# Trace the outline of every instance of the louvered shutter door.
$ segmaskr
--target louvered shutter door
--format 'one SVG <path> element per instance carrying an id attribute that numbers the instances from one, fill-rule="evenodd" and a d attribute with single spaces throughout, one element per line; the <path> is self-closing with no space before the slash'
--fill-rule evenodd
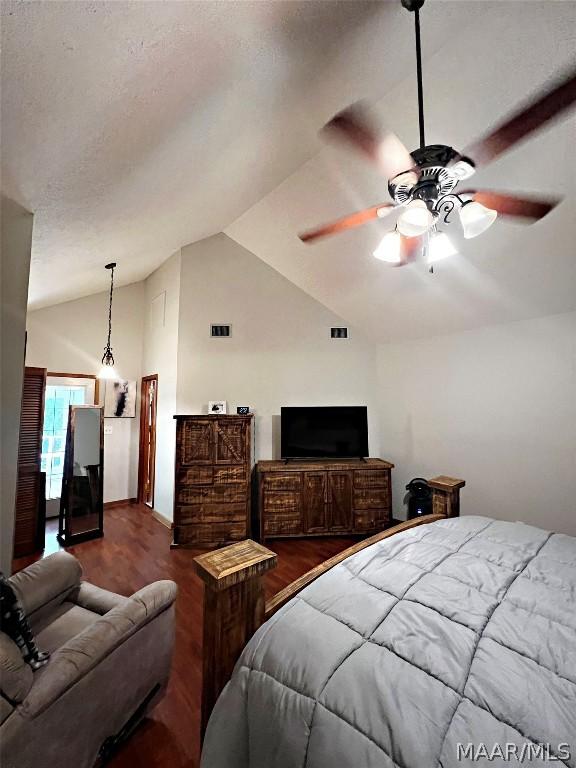
<path id="1" fill-rule="evenodd" d="M 40 368 L 26 367 L 24 376 L 20 426 L 20 432 L 18 458 L 18 470 L 15 511 L 14 556 L 18 557 L 30 554 L 42 548 L 44 543 L 45 507 L 45 475 L 41 471 L 41 452 L 44 410 L 44 398 L 46 382 L 46 369 Z"/>

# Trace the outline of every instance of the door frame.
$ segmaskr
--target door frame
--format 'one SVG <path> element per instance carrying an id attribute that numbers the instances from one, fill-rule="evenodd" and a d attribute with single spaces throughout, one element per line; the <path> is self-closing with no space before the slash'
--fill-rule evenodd
<path id="1" fill-rule="evenodd" d="M 158 395 L 158 374 L 154 374 L 142 377 L 140 389 L 140 416 L 139 439 L 138 478 L 137 497 L 137 501 L 153 508 L 155 497 L 155 469 Z M 151 381 L 155 381 L 154 417 L 153 418 L 154 438 L 151 450 L 153 460 L 149 463 L 152 468 L 151 485 L 151 502 L 146 502 L 144 496 L 144 456 L 145 442 L 144 438 L 147 428 L 147 424 L 146 419 L 147 409 L 145 401 L 145 394 L 148 390 L 147 383 Z"/>
<path id="2" fill-rule="evenodd" d="M 56 378 L 69 378 L 73 379 L 76 378 L 94 380 L 94 405 L 99 405 L 100 391 L 100 381 L 96 375 L 92 374 L 69 373 L 61 372 L 55 372 L 47 371 L 47 378 L 53 377 Z"/>

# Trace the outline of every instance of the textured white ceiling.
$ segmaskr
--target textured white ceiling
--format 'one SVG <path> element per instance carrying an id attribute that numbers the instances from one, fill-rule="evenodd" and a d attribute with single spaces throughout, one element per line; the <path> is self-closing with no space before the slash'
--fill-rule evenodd
<path id="1" fill-rule="evenodd" d="M 2 190 L 35 213 L 30 299 L 34 308 L 106 289 L 105 262 L 118 260 L 118 283 L 128 283 L 146 276 L 180 246 L 223 230 L 342 316 L 382 339 L 453 330 L 505 318 L 565 310 L 575 296 L 573 198 L 530 231 L 499 223 L 480 242 L 466 243 L 465 258 L 443 265 L 434 278 L 416 267 L 392 271 L 369 256 L 379 233 L 370 227 L 307 249 L 295 237 L 301 229 L 386 197 L 386 185 L 367 167 L 335 150 L 322 150 L 316 132 L 337 110 L 360 97 L 378 101 L 385 117 L 411 148 L 417 142 L 412 19 L 396 0 L 388 2 L 122 2 L 2 2 Z M 568 60 L 574 47 L 575 3 L 431 2 L 422 11 L 428 139 L 462 146 Z M 482 182 L 535 191 L 573 190 L 573 155 L 568 153 L 571 127 L 567 120 L 482 174 Z"/>

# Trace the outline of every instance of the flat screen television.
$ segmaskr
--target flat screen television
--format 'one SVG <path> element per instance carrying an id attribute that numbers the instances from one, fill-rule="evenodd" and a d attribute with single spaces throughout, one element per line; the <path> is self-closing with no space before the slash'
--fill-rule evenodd
<path id="1" fill-rule="evenodd" d="M 336 406 L 332 407 L 281 407 L 281 458 L 318 458 L 327 459 L 362 458 L 368 456 L 368 426 L 366 406 Z"/>

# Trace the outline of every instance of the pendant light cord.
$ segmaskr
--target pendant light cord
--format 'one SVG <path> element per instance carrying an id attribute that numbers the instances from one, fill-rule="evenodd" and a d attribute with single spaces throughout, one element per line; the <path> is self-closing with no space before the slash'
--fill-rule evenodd
<path id="1" fill-rule="evenodd" d="M 114 266 L 111 269 L 111 280 L 109 300 L 108 330 L 107 346 L 110 350 L 111 333 L 112 313 L 113 288 L 114 284 Z"/>
<path id="2" fill-rule="evenodd" d="M 106 265 L 111 271 L 111 278 L 109 298 L 108 328 L 107 342 L 102 360 L 103 363 L 108 364 L 114 364 L 114 360 L 110 344 L 111 340 L 112 310 L 113 293 L 114 283 L 114 272 L 115 265 Z"/>
<path id="3" fill-rule="evenodd" d="M 415 27 L 416 49 L 417 78 L 418 94 L 419 123 L 420 141 L 420 147 L 422 150 L 425 146 L 424 117 L 423 94 L 422 69 L 421 44 L 420 27 L 420 21 L 419 10 L 417 7 L 414 12 L 415 14 Z"/>

